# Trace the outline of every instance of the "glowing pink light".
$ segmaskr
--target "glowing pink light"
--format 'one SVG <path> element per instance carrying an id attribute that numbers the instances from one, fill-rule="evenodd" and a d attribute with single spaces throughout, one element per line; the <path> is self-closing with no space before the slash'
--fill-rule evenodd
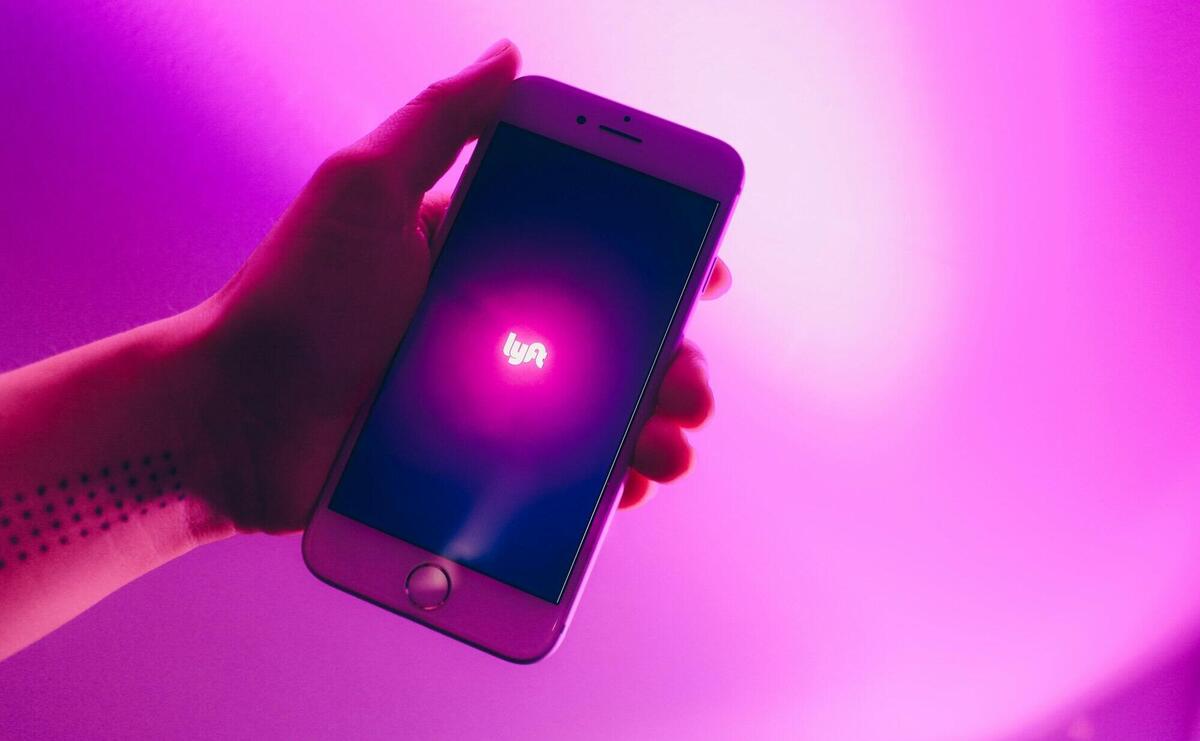
<path id="1" fill-rule="evenodd" d="M 270 705 L 281 713 L 224 714 L 227 734 L 304 736 L 333 717 L 347 736 L 372 736 L 399 726 L 413 735 L 494 736 L 500 718 L 514 735 L 615 735 L 929 739 L 993 737 L 1110 687 L 1194 636 L 1200 623 L 1197 411 L 1200 399 L 1195 249 L 1196 114 L 1178 92 L 1195 87 L 1196 65 L 1178 53 L 1195 33 L 1183 13 L 1066 3 L 838 5 L 635 3 L 354 3 L 208 3 L 0 4 L 0 34 L 14 48 L 0 77 L 10 109 L 0 160 L 6 174 L 0 232 L 9 237 L 0 283 L 0 366 L 12 367 L 166 313 L 221 286 L 322 159 L 390 115 L 401 102 L 505 34 L 522 46 L 527 72 L 558 77 L 728 139 L 747 161 L 748 181 L 723 249 L 738 288 L 695 313 L 687 331 L 710 359 L 718 414 L 693 440 L 697 469 L 644 510 L 616 522 L 565 650 L 528 675 L 415 630 L 400 630 L 381 610 L 352 610 L 298 573 L 291 544 L 250 538 L 199 551 L 102 602 L 70 627 L 0 666 L 15 735 L 76 736 L 77 707 L 128 736 L 188 736 L 197 702 Z M 536 418 L 523 434 L 566 436 L 596 412 L 613 338 L 576 297 L 514 282 L 456 302 L 433 403 L 471 446 L 511 439 L 515 423 Z M 501 350 L 508 331 L 555 344 L 552 373 L 510 363 Z M 102 680 L 128 696 L 155 695 L 164 712 L 113 714 L 87 689 Z M 124 672 L 95 660 L 47 685 L 23 680 L 78 657 L 82 630 L 94 656 L 123 655 Z M 158 615 L 176 605 L 171 630 L 128 652 L 130 614 Z M 250 609 L 200 609 L 186 569 L 246 602 Z M 754 596 L 752 631 L 746 603 L 713 590 L 729 583 Z M 453 701 L 418 666 L 459 679 Z M 195 636 L 249 635 L 255 642 L 212 640 L 197 663 Z M 161 692 L 164 666 L 180 691 Z M 218 684 L 202 669 L 229 667 Z M 283 667 L 263 683 L 260 666 Z M 399 645 L 404 663 L 379 649 Z M 306 609 L 277 611 L 279 598 Z"/>

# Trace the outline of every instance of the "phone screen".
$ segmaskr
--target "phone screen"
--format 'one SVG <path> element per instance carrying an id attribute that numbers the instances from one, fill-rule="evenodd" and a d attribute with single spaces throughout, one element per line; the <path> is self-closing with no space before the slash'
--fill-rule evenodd
<path id="1" fill-rule="evenodd" d="M 330 502 L 332 510 L 548 601 L 558 602 L 685 288 L 718 205 L 716 200 L 503 122 L 494 133 L 432 271 L 426 295 L 398 349 Z"/>

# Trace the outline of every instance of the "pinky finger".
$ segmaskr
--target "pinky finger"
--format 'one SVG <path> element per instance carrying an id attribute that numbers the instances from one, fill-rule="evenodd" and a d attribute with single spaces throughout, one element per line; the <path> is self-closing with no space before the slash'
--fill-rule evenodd
<path id="1" fill-rule="evenodd" d="M 626 509 L 637 507 L 652 498 L 655 486 L 653 482 L 636 471 L 631 469 L 628 474 L 623 487 L 619 508 Z"/>

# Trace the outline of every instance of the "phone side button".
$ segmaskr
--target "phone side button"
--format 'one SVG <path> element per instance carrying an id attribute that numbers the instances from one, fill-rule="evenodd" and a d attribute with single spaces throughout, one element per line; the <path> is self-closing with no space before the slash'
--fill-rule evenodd
<path id="1" fill-rule="evenodd" d="M 415 567 L 408 576 L 405 582 L 405 588 L 411 602 L 418 608 L 428 611 L 437 609 L 445 603 L 449 595 L 451 586 L 449 576 L 445 570 L 434 564 L 425 563 Z"/>

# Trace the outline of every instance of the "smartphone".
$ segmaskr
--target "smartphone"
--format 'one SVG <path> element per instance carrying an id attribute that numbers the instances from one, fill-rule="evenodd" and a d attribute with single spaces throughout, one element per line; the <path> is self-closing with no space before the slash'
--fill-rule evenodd
<path id="1" fill-rule="evenodd" d="M 513 82 L 498 119 L 481 135 L 434 242 L 441 246 L 422 300 L 375 394 L 358 415 L 337 456 L 303 539 L 303 558 L 314 575 L 331 585 L 504 659 L 528 664 L 549 655 L 564 635 L 615 507 L 640 427 L 653 410 L 657 390 L 681 337 L 682 329 L 715 263 L 717 245 L 742 186 L 743 164 L 729 144 L 544 77 L 522 77 Z"/>

